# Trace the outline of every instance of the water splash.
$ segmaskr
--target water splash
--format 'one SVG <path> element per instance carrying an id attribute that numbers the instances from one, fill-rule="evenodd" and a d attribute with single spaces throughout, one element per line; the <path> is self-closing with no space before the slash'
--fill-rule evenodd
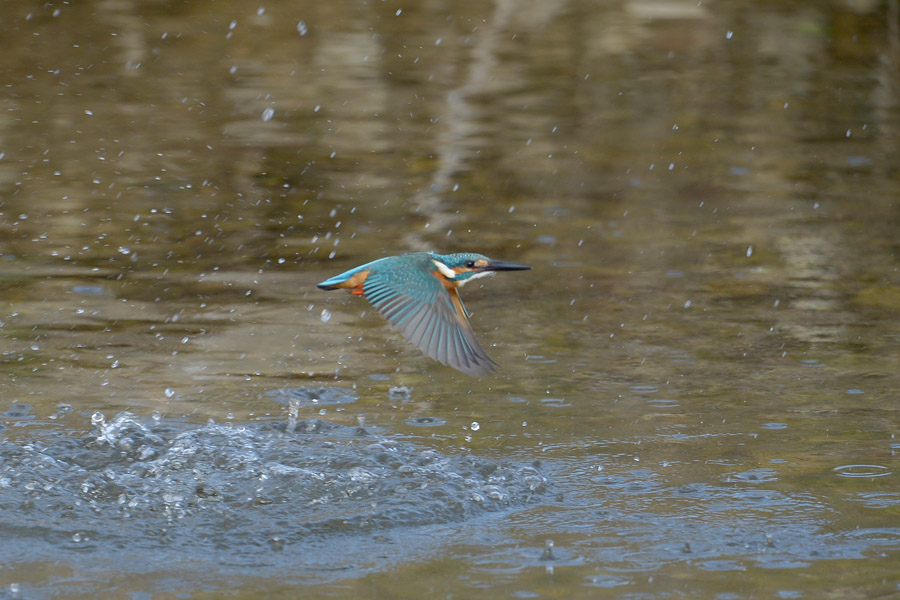
<path id="1" fill-rule="evenodd" d="M 450 526 L 494 512 L 524 507 L 548 492 L 548 483 L 540 468 L 523 464 L 500 463 L 466 455 L 443 454 L 394 437 L 375 434 L 371 428 L 343 426 L 316 419 L 299 420 L 300 397 L 290 401 L 290 421 L 241 424 L 211 422 L 200 426 L 165 417 L 144 418 L 125 412 L 107 421 L 100 413 L 93 414 L 91 430 L 80 438 L 54 428 L 25 443 L 0 440 L 0 534 L 6 542 L 0 549 L 0 560 L 52 560 L 79 569 L 110 569 L 128 572 L 140 563 L 142 569 L 169 564 L 174 550 L 186 560 L 204 563 L 214 557 L 210 570 L 227 563 L 231 572 L 257 573 L 262 563 L 274 569 L 365 569 L 394 555 L 420 552 L 424 538 L 440 543 L 434 535 L 421 535 L 422 528 Z M 377 531 L 403 541 L 394 550 L 370 546 Z M 300 545 L 316 548 L 316 552 L 280 552 Z M 128 546 L 127 562 L 120 548 Z"/>

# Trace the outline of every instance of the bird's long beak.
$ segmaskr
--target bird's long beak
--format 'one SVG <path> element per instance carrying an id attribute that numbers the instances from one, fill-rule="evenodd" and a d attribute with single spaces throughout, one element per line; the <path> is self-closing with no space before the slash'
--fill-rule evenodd
<path id="1" fill-rule="evenodd" d="M 482 270 L 487 271 L 501 271 L 524 270 L 532 269 L 532 267 L 527 265 L 503 261 L 491 260 L 486 266 L 482 267 Z"/>

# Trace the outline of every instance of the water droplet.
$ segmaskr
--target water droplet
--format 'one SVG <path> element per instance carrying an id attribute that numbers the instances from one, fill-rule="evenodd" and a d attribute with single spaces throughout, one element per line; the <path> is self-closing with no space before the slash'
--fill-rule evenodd
<path id="1" fill-rule="evenodd" d="M 321 313 L 320 319 L 322 323 L 325 323 L 329 321 L 331 317 L 331 313 L 327 309 L 323 309 Z"/>
<path id="2" fill-rule="evenodd" d="M 286 541 L 285 538 L 276 536 L 269 539 L 271 540 L 269 542 L 272 550 L 279 551 L 283 550 L 286 545 Z"/>
<path id="3" fill-rule="evenodd" d="M 690 308 L 691 304 L 691 300 L 686 300 L 685 305 L 684 303 L 684 308 L 686 309 Z"/>
<path id="4" fill-rule="evenodd" d="M 545 540 L 545 545 L 544 550 L 540 558 L 542 560 L 555 560 L 553 553 L 554 543 L 552 539 Z"/>
<path id="5" fill-rule="evenodd" d="M 471 423 L 470 428 L 473 431 L 478 431 L 480 428 L 480 424 L 476 421 Z"/>
<path id="6" fill-rule="evenodd" d="M 750 258 L 753 252 L 753 246 L 751 245 L 747 247 L 746 256 Z"/>
<path id="7" fill-rule="evenodd" d="M 296 28 L 298 32 L 301 36 L 305 36 L 308 32 L 308 28 L 306 24 L 303 20 L 300 20 L 297 25 Z"/>
<path id="8" fill-rule="evenodd" d="M 392 399 L 409 399 L 411 394 L 410 389 L 406 386 L 394 386 L 389 389 L 389 397 Z"/>
<path id="9" fill-rule="evenodd" d="M 166 388 L 164 392 L 164 393 L 167 398 L 171 398 L 175 396 L 175 391 L 171 388 Z"/>
<path id="10" fill-rule="evenodd" d="M 274 114 L 274 109 L 270 107 L 268 107 L 263 111 L 262 116 L 262 120 L 266 122 L 270 121 L 273 118 Z"/>
<path id="11" fill-rule="evenodd" d="M 726 32 L 726 39 L 730 40 L 733 36 L 733 31 L 730 31 L 730 30 Z"/>

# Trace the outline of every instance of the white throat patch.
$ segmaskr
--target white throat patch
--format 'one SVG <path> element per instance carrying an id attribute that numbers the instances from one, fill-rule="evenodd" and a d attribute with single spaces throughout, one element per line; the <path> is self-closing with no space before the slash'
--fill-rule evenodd
<path id="1" fill-rule="evenodd" d="M 467 283 L 476 279 L 483 277 L 495 275 L 493 271 L 482 271 L 469 276 L 467 279 L 459 280 L 458 285 L 461 287 Z"/>

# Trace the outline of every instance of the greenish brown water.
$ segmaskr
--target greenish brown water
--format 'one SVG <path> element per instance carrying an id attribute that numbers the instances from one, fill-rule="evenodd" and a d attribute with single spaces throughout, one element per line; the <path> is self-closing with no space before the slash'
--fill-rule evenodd
<path id="1" fill-rule="evenodd" d="M 109 2 L 72 4 L 14 3 L 4 8 L 0 65 L 0 468 L 0 596 L 13 598 L 144 597 L 575 598 L 883 598 L 899 594 L 900 252 L 900 38 L 896 2 L 620 2 L 475 3 Z M 317 290 L 315 283 L 380 256 L 431 250 L 474 251 L 535 267 L 467 285 L 462 294 L 479 338 L 503 369 L 496 378 L 472 379 L 421 356 L 360 298 Z"/>

